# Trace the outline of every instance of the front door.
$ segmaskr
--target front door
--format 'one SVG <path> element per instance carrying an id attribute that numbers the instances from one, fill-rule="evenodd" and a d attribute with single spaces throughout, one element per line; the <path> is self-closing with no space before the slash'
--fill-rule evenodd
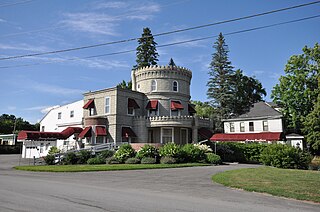
<path id="1" fill-rule="evenodd" d="M 188 130 L 184 128 L 183 127 L 180 131 L 180 144 L 187 144 L 188 142 Z"/>

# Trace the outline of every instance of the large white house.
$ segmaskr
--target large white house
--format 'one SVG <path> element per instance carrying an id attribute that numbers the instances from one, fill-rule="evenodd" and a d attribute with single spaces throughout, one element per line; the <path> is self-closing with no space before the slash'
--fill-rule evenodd
<path id="1" fill-rule="evenodd" d="M 46 156 L 51 147 L 55 146 L 64 151 L 70 149 L 77 148 L 78 143 L 77 141 L 77 137 L 73 136 L 78 134 L 82 131 L 83 119 L 83 99 L 72 103 L 57 107 L 51 109 L 43 118 L 40 122 L 40 132 L 30 131 L 23 131 L 19 133 L 18 140 L 23 141 L 22 158 L 30 158 L 37 157 L 35 158 Z"/>

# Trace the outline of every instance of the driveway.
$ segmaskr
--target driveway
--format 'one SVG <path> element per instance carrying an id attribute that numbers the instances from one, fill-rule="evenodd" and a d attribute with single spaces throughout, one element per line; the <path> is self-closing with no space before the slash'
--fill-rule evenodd
<path id="1" fill-rule="evenodd" d="M 320 205 L 274 197 L 267 195 L 242 191 L 228 188 L 212 182 L 210 177 L 214 174 L 222 171 L 257 166 L 251 165 L 241 165 L 237 164 L 221 166 L 199 167 L 172 169 L 146 170 L 78 173 L 43 173 L 19 171 L 14 170 L 10 167 L 18 164 L 20 158 L 15 155 L 0 155 L 0 211 L 122 211 L 223 211 L 275 211 L 279 212 L 286 211 L 320 211 Z"/>

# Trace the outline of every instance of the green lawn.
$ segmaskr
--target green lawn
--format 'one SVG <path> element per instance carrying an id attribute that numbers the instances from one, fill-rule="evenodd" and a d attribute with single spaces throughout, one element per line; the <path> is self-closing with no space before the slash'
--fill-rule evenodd
<path id="1" fill-rule="evenodd" d="M 262 167 L 260 168 L 253 168 L 234 170 L 216 174 L 211 178 L 215 182 L 220 183 L 226 186 L 243 189 L 249 191 L 253 191 L 257 192 L 268 193 L 276 196 L 280 196 L 302 200 L 307 200 L 316 202 L 320 202 L 320 172 L 316 171 L 298 170 L 286 169 L 282 169 L 267 167 Z"/>
<path id="2" fill-rule="evenodd" d="M 14 167 L 15 169 L 20 170 L 28 171 L 47 172 L 82 172 L 103 171 L 110 171 L 127 170 L 148 169 L 152 169 L 173 168 L 189 167 L 200 166 L 208 166 L 208 164 L 196 163 L 185 163 L 183 164 L 127 164 L 97 165 L 55 165 L 47 166 L 49 165 L 31 166 L 20 166 Z"/>

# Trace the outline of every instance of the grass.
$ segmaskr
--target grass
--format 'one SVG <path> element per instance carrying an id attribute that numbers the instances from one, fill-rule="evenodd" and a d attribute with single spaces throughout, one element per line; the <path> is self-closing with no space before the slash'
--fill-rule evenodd
<path id="1" fill-rule="evenodd" d="M 267 167 L 263 167 L 259 168 L 253 168 L 234 170 L 216 174 L 211 178 L 215 182 L 220 183 L 226 186 L 243 189 L 248 191 L 252 191 L 264 193 L 268 193 L 275 196 L 279 196 L 301 200 L 306 200 L 320 203 L 320 172 L 316 171 L 298 170 L 286 169 L 282 169 Z"/>
<path id="2" fill-rule="evenodd" d="M 149 169 L 153 169 L 174 168 L 188 167 L 201 166 L 208 166 L 208 164 L 196 163 L 185 163 L 183 164 L 115 164 L 105 165 L 107 164 L 101 165 L 55 165 L 47 166 L 49 165 L 33 166 L 18 166 L 14 167 L 15 169 L 20 170 L 28 171 L 45 172 L 83 172 L 104 171 L 111 171 L 128 170 Z"/>

